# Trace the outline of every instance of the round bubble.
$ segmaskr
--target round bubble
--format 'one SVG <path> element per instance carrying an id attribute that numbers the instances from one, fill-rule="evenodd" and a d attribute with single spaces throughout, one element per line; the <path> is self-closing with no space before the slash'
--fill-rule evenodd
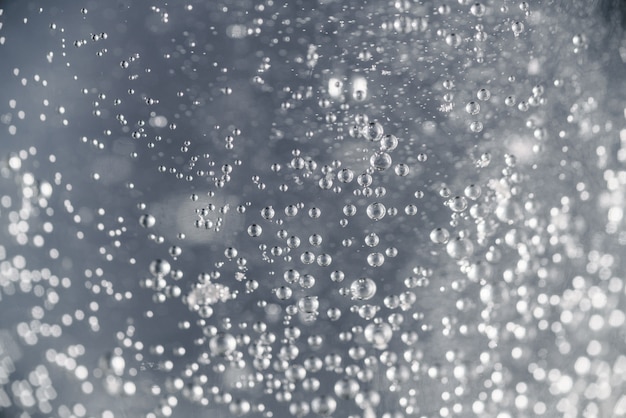
<path id="1" fill-rule="evenodd" d="M 392 158 L 388 153 L 384 152 L 376 152 L 371 156 L 370 160 L 370 164 L 375 170 L 382 171 L 387 169 L 391 166 L 392 162 Z"/>
<path id="2" fill-rule="evenodd" d="M 443 228 L 436 228 L 431 231 L 429 236 L 430 236 L 431 241 L 436 244 L 446 244 L 450 238 L 450 234 L 447 229 Z"/>
<path id="3" fill-rule="evenodd" d="M 372 298 L 376 293 L 377 287 L 375 282 L 370 278 L 360 278 L 351 283 L 350 290 L 353 299 L 360 300 L 368 300 Z"/>
<path id="4" fill-rule="evenodd" d="M 366 212 L 369 218 L 373 220 L 378 221 L 385 217 L 386 212 L 386 208 L 384 204 L 378 202 L 370 204 L 367 208 Z"/>
<path id="5" fill-rule="evenodd" d="M 161 277 L 166 275 L 170 273 L 171 269 L 170 263 L 167 260 L 157 259 L 150 263 L 149 269 L 151 273 L 155 276 Z"/>
<path id="6" fill-rule="evenodd" d="M 144 214 L 140 216 L 139 221 L 140 225 L 145 228 L 149 228 L 153 227 L 156 223 L 156 219 L 153 215 L 149 214 Z"/>
<path id="7" fill-rule="evenodd" d="M 225 356 L 231 354 L 236 348 L 237 342 L 234 336 L 230 334 L 226 333 L 218 333 L 209 340 L 209 348 L 212 355 L 219 356 Z"/>

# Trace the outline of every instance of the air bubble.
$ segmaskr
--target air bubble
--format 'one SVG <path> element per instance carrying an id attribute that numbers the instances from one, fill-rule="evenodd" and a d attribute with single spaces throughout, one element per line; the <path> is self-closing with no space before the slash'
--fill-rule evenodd
<path id="1" fill-rule="evenodd" d="M 384 204 L 380 203 L 375 203 L 369 204 L 366 210 L 367 214 L 368 217 L 373 220 L 378 221 L 385 217 L 386 212 L 386 208 Z"/>
<path id="2" fill-rule="evenodd" d="M 375 152 L 370 159 L 370 164 L 375 170 L 382 171 L 387 169 L 391 166 L 392 162 L 391 156 L 385 152 Z"/>
<path id="3" fill-rule="evenodd" d="M 380 145 L 380 149 L 383 151 L 392 151 L 396 149 L 398 145 L 398 138 L 394 135 L 385 135 L 381 140 Z"/>
<path id="4" fill-rule="evenodd" d="M 209 347 L 213 356 L 226 356 L 232 353 L 236 348 L 237 342 L 235 338 L 231 334 L 225 333 L 219 333 L 211 338 L 209 342 Z"/>
<path id="5" fill-rule="evenodd" d="M 467 238 L 460 237 L 456 237 L 448 242 L 446 246 L 446 250 L 449 256 L 453 258 L 458 260 L 469 257 L 473 254 L 474 250 L 474 246 L 471 241 Z"/>
<path id="6" fill-rule="evenodd" d="M 150 263 L 150 271 L 153 275 L 158 277 L 162 277 L 170 273 L 171 269 L 170 263 L 167 260 L 157 259 Z"/>
<path id="7" fill-rule="evenodd" d="M 372 253 L 367 256 L 367 260 L 368 264 L 372 267 L 379 267 L 383 265 L 385 260 L 385 258 L 383 254 L 376 252 L 377 253 Z"/>
<path id="8" fill-rule="evenodd" d="M 450 235 L 447 229 L 443 228 L 436 228 L 431 231 L 429 236 L 430 236 L 431 241 L 436 244 L 445 244 L 449 241 Z"/>
<path id="9" fill-rule="evenodd" d="M 366 125 L 362 132 L 362 134 L 367 140 L 372 141 L 379 141 L 382 139 L 384 132 L 383 126 L 377 122 L 373 122 Z"/>
<path id="10" fill-rule="evenodd" d="M 139 219 L 139 223 L 142 227 L 146 228 L 150 228 L 154 226 L 156 223 L 156 219 L 153 215 L 149 214 L 142 214 Z"/>
<path id="11" fill-rule="evenodd" d="M 261 226 L 256 224 L 253 224 L 249 226 L 247 231 L 250 237 L 259 237 L 262 233 L 262 228 Z"/>
<path id="12" fill-rule="evenodd" d="M 480 89 L 477 94 L 477 98 L 482 101 L 488 101 L 491 97 L 491 92 L 487 89 L 483 89 Z"/>
<path id="13" fill-rule="evenodd" d="M 480 111 L 480 104 L 476 102 L 473 101 L 468 103 L 467 104 L 465 108 L 466 112 L 471 115 L 475 115 L 479 113 Z"/>
<path id="14" fill-rule="evenodd" d="M 353 299 L 360 300 L 368 300 L 372 298 L 376 293 L 377 287 L 375 282 L 370 278 L 359 278 L 352 283 L 350 287 L 350 291 Z"/>
<path id="15" fill-rule="evenodd" d="M 518 21 L 511 24 L 511 29 L 515 37 L 518 37 L 524 30 L 524 25 L 523 23 Z"/>

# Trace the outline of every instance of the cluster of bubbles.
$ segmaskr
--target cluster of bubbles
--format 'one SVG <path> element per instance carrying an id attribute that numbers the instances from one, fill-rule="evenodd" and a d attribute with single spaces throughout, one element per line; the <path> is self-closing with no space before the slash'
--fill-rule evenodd
<path id="1" fill-rule="evenodd" d="M 438 3 L 425 1 L 339 2 L 324 0 L 311 3 L 264 0 L 110 5 L 105 2 L 66 10 L 37 1 L 0 9 L 0 50 L 9 48 L 15 61 L 0 65 L 9 101 L 0 108 L 0 127 L 12 150 L 0 163 L 0 298 L 5 319 L 0 319 L 0 415 L 114 418 L 192 416 L 401 418 L 405 417 L 626 416 L 626 358 L 619 349 L 626 322 L 623 269 L 626 133 L 624 122 L 623 91 L 603 84 L 610 77 L 596 69 L 591 77 L 580 77 L 595 56 L 589 34 L 601 23 L 589 18 L 574 29 L 557 5 L 499 1 Z M 28 29 L 46 42 L 24 57 L 14 35 Z"/>

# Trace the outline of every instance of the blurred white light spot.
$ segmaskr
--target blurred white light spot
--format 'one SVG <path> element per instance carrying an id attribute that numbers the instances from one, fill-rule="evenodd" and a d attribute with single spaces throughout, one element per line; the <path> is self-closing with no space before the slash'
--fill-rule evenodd
<path id="1" fill-rule="evenodd" d="M 158 115 L 160 116 L 155 116 L 151 118 L 150 118 L 149 122 L 150 126 L 158 128 L 163 128 L 167 126 L 168 122 L 167 118 L 164 116 Z"/>

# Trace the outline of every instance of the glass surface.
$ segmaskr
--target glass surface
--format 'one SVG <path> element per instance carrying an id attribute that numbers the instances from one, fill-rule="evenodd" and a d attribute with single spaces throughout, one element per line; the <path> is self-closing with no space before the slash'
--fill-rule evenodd
<path id="1" fill-rule="evenodd" d="M 0 1 L 0 417 L 331 417 L 344 418 L 459 417 L 606 417 L 626 415 L 626 318 L 624 201 L 626 193 L 626 42 L 621 1 L 371 1 L 367 0 L 47 1 Z"/>

